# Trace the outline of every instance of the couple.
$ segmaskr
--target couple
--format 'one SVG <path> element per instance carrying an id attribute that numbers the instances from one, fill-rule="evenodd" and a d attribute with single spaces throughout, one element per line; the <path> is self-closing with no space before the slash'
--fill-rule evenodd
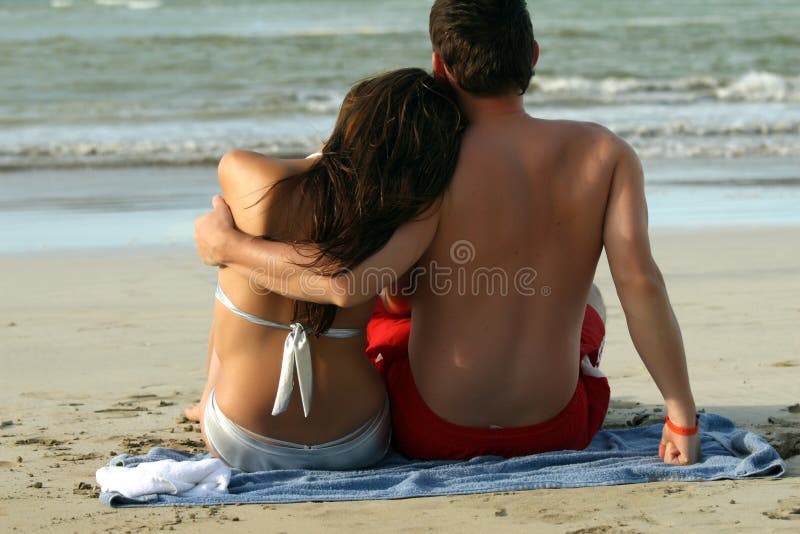
<path id="1" fill-rule="evenodd" d="M 401 69 L 358 83 L 346 96 L 331 136 L 319 153 L 302 160 L 280 160 L 238 150 L 225 155 L 218 170 L 224 198 L 215 197 L 213 211 L 197 220 L 195 240 L 202 260 L 220 268 L 208 357 L 208 379 L 201 403 L 186 412 L 199 421 L 209 450 L 232 466 L 248 471 L 281 468 L 349 469 L 379 462 L 391 443 L 410 458 L 453 459 L 488 454 L 507 456 L 586 447 L 603 423 L 610 396 L 608 382 L 599 369 L 604 333 L 604 306 L 592 279 L 604 247 L 634 345 L 664 397 L 667 413 L 659 455 L 672 465 L 694 463 L 700 454 L 696 415 L 680 332 L 649 245 L 642 170 L 633 149 L 610 132 L 594 124 L 538 120 L 526 114 L 522 101 L 539 54 L 524 0 L 436 0 L 429 18 L 433 49 L 433 77 L 418 69 Z"/>

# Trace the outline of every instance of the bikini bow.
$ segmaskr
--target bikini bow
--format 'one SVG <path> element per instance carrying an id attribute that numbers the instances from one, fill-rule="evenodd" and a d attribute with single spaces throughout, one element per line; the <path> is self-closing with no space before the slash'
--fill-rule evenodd
<path id="1" fill-rule="evenodd" d="M 298 383 L 305 417 L 309 417 L 312 394 L 312 367 L 310 345 L 305 329 L 301 323 L 293 323 L 289 325 L 290 331 L 285 340 L 278 388 L 272 412 L 273 417 L 286 411 L 293 390 L 295 370 L 297 374 Z"/>

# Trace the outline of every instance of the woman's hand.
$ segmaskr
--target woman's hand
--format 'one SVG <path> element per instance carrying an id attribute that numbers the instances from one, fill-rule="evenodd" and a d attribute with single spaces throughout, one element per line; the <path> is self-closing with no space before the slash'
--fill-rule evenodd
<path id="1" fill-rule="evenodd" d="M 220 195 L 215 195 L 212 200 L 212 211 L 196 219 L 194 238 L 198 254 L 204 263 L 211 266 L 219 266 L 224 264 L 225 256 L 225 247 L 233 242 L 239 233 L 235 228 L 233 216 L 228 206 Z"/>
<path id="2" fill-rule="evenodd" d="M 701 454 L 701 447 L 699 434 L 689 435 L 690 436 L 681 435 L 670 430 L 666 423 L 663 428 L 661 442 L 659 446 L 659 457 L 663 459 L 665 463 L 675 465 L 688 465 L 696 463 L 699 459 Z"/>

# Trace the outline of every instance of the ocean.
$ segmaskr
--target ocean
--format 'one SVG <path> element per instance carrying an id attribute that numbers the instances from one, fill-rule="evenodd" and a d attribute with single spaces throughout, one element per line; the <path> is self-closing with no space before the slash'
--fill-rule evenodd
<path id="1" fill-rule="evenodd" d="M 426 28 L 431 0 L 40 0 L 0 0 L 0 252 L 79 247 L 191 243 L 192 218 L 204 210 L 215 189 L 214 165 L 227 149 L 246 148 L 274 155 L 298 155 L 313 151 L 331 130 L 341 100 L 352 83 L 371 74 L 403 66 L 429 67 L 431 51 Z M 599 121 L 629 141 L 644 159 L 653 226 L 800 224 L 800 6 L 796 0 L 719 0 L 662 2 L 625 0 L 529 1 L 542 56 L 525 103 L 536 117 Z"/>

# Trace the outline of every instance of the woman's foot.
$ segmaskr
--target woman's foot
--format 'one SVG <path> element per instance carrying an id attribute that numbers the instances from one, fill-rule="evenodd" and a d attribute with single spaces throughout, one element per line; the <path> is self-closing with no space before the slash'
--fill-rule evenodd
<path id="1" fill-rule="evenodd" d="M 187 419 L 191 421 L 199 422 L 202 416 L 201 411 L 201 403 L 197 403 L 184 408 L 184 414 Z"/>

